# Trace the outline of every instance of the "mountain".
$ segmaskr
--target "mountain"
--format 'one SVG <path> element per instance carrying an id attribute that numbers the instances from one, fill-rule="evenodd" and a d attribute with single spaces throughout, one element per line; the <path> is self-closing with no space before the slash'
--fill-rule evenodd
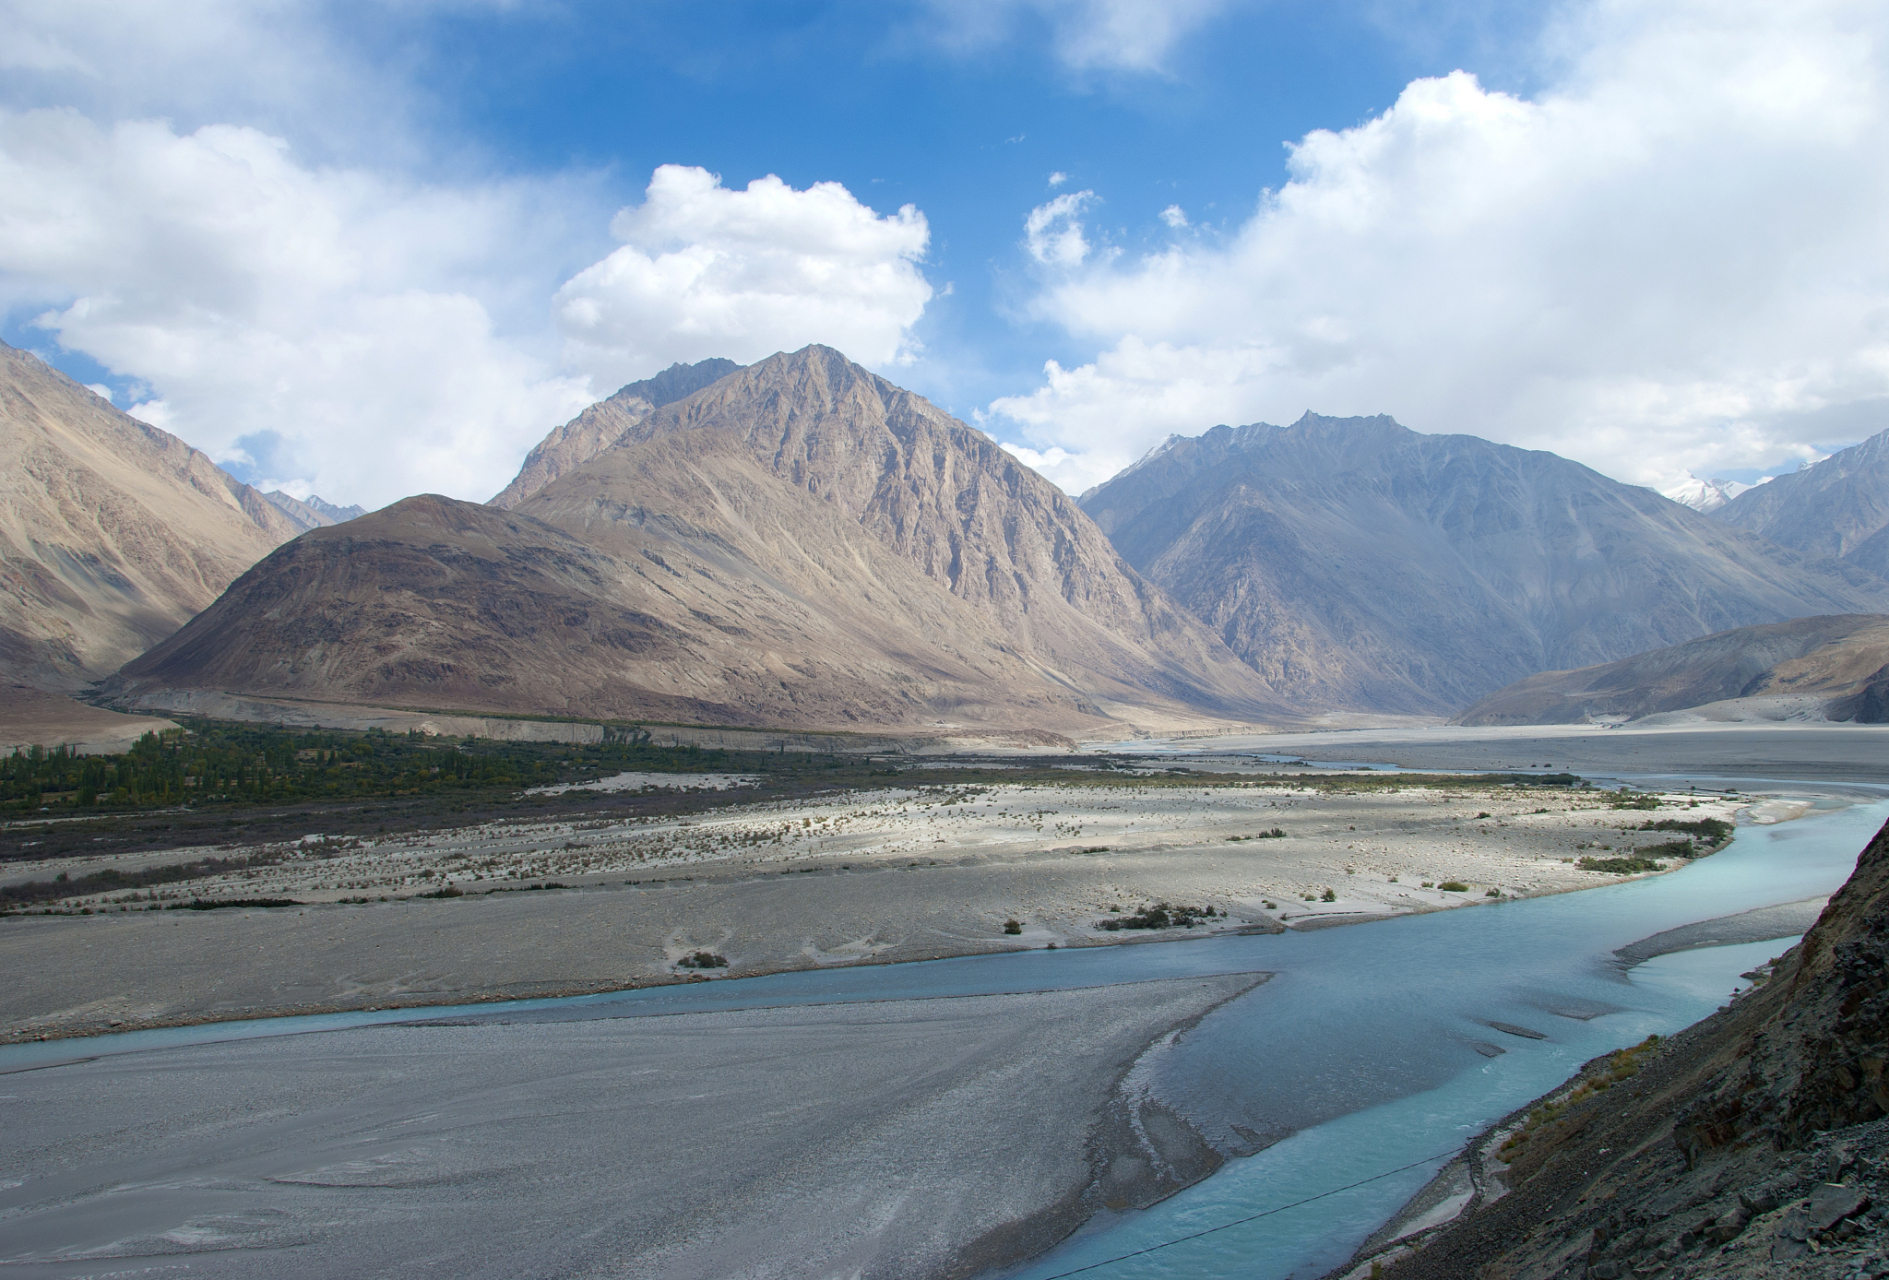
<path id="1" fill-rule="evenodd" d="M 412 498 L 342 526 L 315 530 L 261 562 L 178 635 L 126 667 L 113 687 L 124 702 L 151 708 L 192 689 L 420 707 L 816 728 L 1024 727 L 1059 733 L 1285 716 L 1271 690 L 1196 621 L 1135 574 L 1070 499 L 977 431 L 826 348 L 812 347 L 739 370 L 627 427 L 609 447 L 508 510 L 432 497 Z"/>
<path id="2" fill-rule="evenodd" d="M 1777 477 L 1740 495 L 1713 513 L 1716 518 L 1810 555 L 1835 557 L 1879 575 L 1889 574 L 1889 431 L 1884 431 L 1802 470 Z"/>
<path id="3" fill-rule="evenodd" d="M 357 505 L 342 507 L 324 501 L 317 495 L 311 495 L 305 502 L 279 490 L 264 493 L 263 497 L 285 514 L 299 531 L 328 526 L 357 518 L 365 513 L 365 509 Z"/>
<path id="4" fill-rule="evenodd" d="M 215 599 L 232 580 L 298 530 L 275 506 L 172 435 L 130 417 L 30 354 L 0 343 L 0 675 L 45 691 L 71 691 L 111 672 L 172 632 Z"/>
<path id="5" fill-rule="evenodd" d="M 1872 614 L 1816 617 L 1731 630 L 1608 664 L 1531 676 L 1485 697 L 1455 719 L 1462 725 L 1573 724 L 1627 720 L 1719 704 L 1717 718 L 1818 718 L 1869 723 L 1889 722 L 1889 616 Z"/>
<path id="6" fill-rule="evenodd" d="M 730 360 L 713 358 L 689 365 L 677 363 L 652 378 L 627 385 L 552 432 L 531 451 L 514 480 L 489 503 L 510 510 L 550 482 L 596 456 L 658 408 L 677 402 L 743 367 Z"/>
<path id="7" fill-rule="evenodd" d="M 1755 989 L 1704 1021 L 1663 1042 L 1589 1064 L 1586 1089 L 1557 1090 L 1555 1105 L 1538 1105 L 1506 1147 L 1504 1164 L 1484 1160 L 1503 1185 L 1502 1195 L 1477 1195 L 1469 1213 L 1381 1271 L 1388 1280 L 1461 1280 L 1472 1277 L 1542 1280 L 1563 1277 L 1698 1277 L 1845 1280 L 1889 1271 L 1889 1235 L 1879 1208 L 1889 1191 L 1883 1163 L 1889 1156 L 1889 1083 L 1882 1071 L 1889 1024 L 1889 833 L 1887 827 L 1862 851 L 1853 874 L 1810 930 Z"/>
<path id="8" fill-rule="evenodd" d="M 1701 513 L 1710 513 L 1722 508 L 1735 497 L 1755 486 L 1727 479 L 1704 479 L 1689 475 L 1685 481 L 1671 488 L 1661 491 L 1663 496 Z"/>
<path id="9" fill-rule="evenodd" d="M 1454 711 L 1528 674 L 1604 662 L 1730 628 L 1817 614 L 1889 611 L 1889 582 L 1855 567 L 1787 550 L 1635 486 L 1622 485 L 1567 459 L 1460 435 L 1420 435 L 1386 417 L 1337 419 L 1308 414 L 1292 426 L 1217 427 L 1198 438 L 1175 440 L 1083 497 L 1082 504 L 1132 566 L 1205 621 L 1280 694 L 1299 704 L 1414 712 Z"/>

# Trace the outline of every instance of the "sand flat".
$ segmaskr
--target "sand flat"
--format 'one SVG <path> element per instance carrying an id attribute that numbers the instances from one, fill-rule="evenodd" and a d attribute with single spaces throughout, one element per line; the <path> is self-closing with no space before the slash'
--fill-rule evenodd
<path id="1" fill-rule="evenodd" d="M 2 1266 L 26 1278 L 169 1266 L 212 1278 L 413 1273 L 506 1277 L 925 1277 L 968 1273 L 1045 1248 L 1121 1189 L 1110 1181 L 1124 1162 L 1157 1165 L 1182 1153 L 1143 1146 L 1120 1109 L 1146 1105 L 1117 1086 L 1144 1048 L 1257 984 L 1252 974 L 1037 993 L 543 1024 L 381 1027 L 133 1054 L 6 1076 Z"/>

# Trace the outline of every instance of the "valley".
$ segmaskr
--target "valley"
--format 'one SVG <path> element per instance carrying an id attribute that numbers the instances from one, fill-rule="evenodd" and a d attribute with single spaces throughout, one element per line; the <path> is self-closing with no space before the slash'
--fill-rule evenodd
<path id="1" fill-rule="evenodd" d="M 231 1017 L 571 993 L 850 964 L 1327 926 L 1567 892 L 1687 865 L 1682 848 L 1703 857 L 1735 822 L 1772 822 L 1809 811 L 1753 795 L 1627 793 L 1568 785 L 1572 776 L 1331 773 L 1234 754 L 1174 762 L 1105 755 L 1048 760 L 965 757 L 769 772 L 632 773 L 520 795 L 523 812 L 492 803 L 454 822 L 368 835 L 310 831 L 284 841 L 38 858 L 29 839 L 84 831 L 86 824 L 11 821 L 0 895 L 21 913 L 0 921 L 0 958 L 18 978 L 0 999 L 0 1036 L 13 1040 Z M 1157 904 L 1194 910 L 1187 923 L 1134 927 Z M 208 858 L 188 879 L 162 880 L 150 871 Z M 88 889 L 102 870 L 127 879 Z M 730 754 L 733 770 L 763 758 Z"/>

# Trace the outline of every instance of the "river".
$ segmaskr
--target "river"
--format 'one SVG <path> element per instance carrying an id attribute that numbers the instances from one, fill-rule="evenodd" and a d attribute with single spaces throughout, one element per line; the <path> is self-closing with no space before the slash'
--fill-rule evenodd
<path id="1" fill-rule="evenodd" d="M 218 1042 L 431 1018 L 510 1023 L 572 1023 L 704 1011 L 1077 989 L 1174 977 L 1268 971 L 1272 980 L 1212 1012 L 1192 1032 L 1144 1057 L 1134 1081 L 1172 1103 L 1214 1139 L 1262 1149 L 1149 1210 L 1103 1216 L 1051 1253 L 1007 1274 L 1037 1280 L 1077 1273 L 1101 1277 L 1312 1277 L 1340 1263 L 1478 1129 L 1569 1076 L 1587 1058 L 1698 1021 L 1726 999 L 1742 972 L 1788 946 L 1780 941 L 1668 954 L 1624 973 L 1610 955 L 1617 947 L 1679 925 L 1832 892 L 1848 875 L 1860 849 L 1889 816 L 1889 801 L 1858 804 L 1775 826 L 1742 826 L 1727 849 L 1668 875 L 1586 891 L 1311 932 L 1017 953 L 924 963 L 793 973 L 572 999 L 229 1024 L 0 1047 L 0 1072 L 140 1051 L 172 1072 Z M 1269 1211 L 1317 1195 L 1298 1209 Z"/>

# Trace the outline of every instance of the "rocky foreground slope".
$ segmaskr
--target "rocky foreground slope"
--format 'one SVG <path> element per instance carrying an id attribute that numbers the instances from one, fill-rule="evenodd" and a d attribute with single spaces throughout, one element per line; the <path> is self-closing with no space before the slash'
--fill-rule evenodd
<path id="1" fill-rule="evenodd" d="M 625 427 L 605 449 L 506 510 L 433 497 L 414 498 L 341 526 L 314 531 L 260 563 L 179 634 L 127 666 L 112 686 L 119 700 L 148 710 L 179 706 L 205 691 L 392 706 L 811 728 L 1025 728 L 1057 733 L 1214 721 L 1263 722 L 1287 714 L 1266 684 L 1200 624 L 1131 570 L 1073 502 L 982 434 L 824 347 L 810 347 L 736 372 Z"/>
<path id="2" fill-rule="evenodd" d="M 1581 1280 L 1795 1277 L 1818 1280 L 1889 1275 L 1889 934 L 1889 832 L 1887 826 L 1862 853 L 1855 872 L 1802 942 L 1781 961 L 1768 981 L 1719 1013 L 1642 1056 L 1637 1074 L 1597 1072 L 1612 1085 L 1546 1114 L 1509 1148 L 1505 1195 L 1484 1205 L 1384 1272 L 1395 1280 Z"/>
<path id="3" fill-rule="evenodd" d="M 1889 615 L 1866 614 L 1815 617 L 1731 630 L 1615 662 L 1571 671 L 1546 672 L 1521 680 L 1482 699 L 1457 717 L 1455 723 L 1467 725 L 1575 724 L 1631 721 L 1654 715 L 1694 710 L 1704 719 L 1812 719 L 1864 723 L 1889 723 Z"/>
<path id="4" fill-rule="evenodd" d="M 69 692 L 110 673 L 177 629 L 268 551 L 300 531 L 282 511 L 174 436 L 130 417 L 32 355 L 0 343 L 0 677 L 42 690 Z"/>
<path id="5" fill-rule="evenodd" d="M 1222 427 L 1170 444 L 1081 500 L 1129 563 L 1205 621 L 1281 694 L 1303 704 L 1433 713 L 1454 712 L 1505 685 L 1534 673 L 1603 663 L 1723 630 L 1818 614 L 1889 612 L 1889 581 L 1853 565 L 1794 551 L 1552 454 L 1500 445 L 1465 435 L 1419 435 L 1386 418 L 1333 419 L 1309 414 L 1291 426 Z"/>

